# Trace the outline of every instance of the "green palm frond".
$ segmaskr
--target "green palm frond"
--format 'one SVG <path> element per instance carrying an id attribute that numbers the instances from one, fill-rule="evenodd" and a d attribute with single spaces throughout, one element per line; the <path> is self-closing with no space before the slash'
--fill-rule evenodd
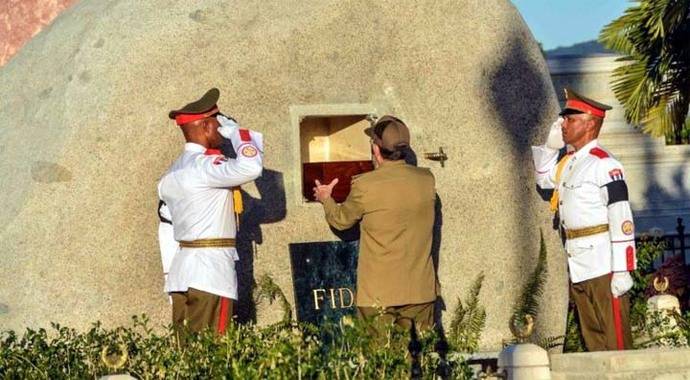
<path id="1" fill-rule="evenodd" d="M 543 293 L 547 274 L 547 256 L 546 247 L 543 235 L 543 231 L 540 231 L 540 251 L 536 266 L 532 274 L 523 288 L 521 294 L 516 303 L 513 310 L 513 315 L 520 317 L 528 314 L 536 318 L 539 311 L 539 302 L 540 298 Z"/>
<path id="2" fill-rule="evenodd" d="M 570 308 L 568 312 L 566 326 L 566 331 L 564 341 L 564 346 L 563 348 L 564 352 L 582 352 L 586 351 L 584 340 L 581 333 L 580 324 L 575 312 L 574 308 Z"/>
<path id="3" fill-rule="evenodd" d="M 484 278 L 483 271 L 476 278 L 464 303 L 458 296 L 458 302 L 453 314 L 448 335 L 449 342 L 456 351 L 465 352 L 474 352 L 478 349 L 480 336 L 486 321 L 486 311 L 479 303 L 479 295 Z"/>
<path id="4" fill-rule="evenodd" d="M 670 136 L 678 140 L 684 127 L 690 99 L 690 44 L 686 41 L 690 41 L 690 0 L 641 0 L 638 4 L 627 9 L 623 15 L 603 28 L 598 39 L 606 47 L 624 55 L 619 61 L 628 63 L 614 70 L 612 84 L 614 94 L 624 107 L 626 120 L 633 125 L 641 125 L 644 132 L 657 136 Z"/>
<path id="5" fill-rule="evenodd" d="M 544 286 L 546 282 L 546 277 L 548 273 L 546 249 L 546 243 L 544 240 L 544 231 L 539 231 L 540 238 L 539 249 L 539 258 L 532 274 L 522 288 L 522 291 L 513 308 L 513 315 L 510 320 L 511 329 L 515 335 L 514 327 L 518 331 L 524 331 L 526 327 L 525 323 L 532 324 L 528 319 L 527 315 L 536 320 L 539 313 L 539 301 L 544 291 Z M 526 336 L 516 336 L 508 341 L 504 341 L 505 344 L 513 344 L 524 343 L 526 337 L 526 340 L 538 345 L 547 350 L 563 344 L 564 336 L 548 337 L 539 337 L 539 335 L 530 335 L 530 333 Z"/>
<path id="6" fill-rule="evenodd" d="M 513 316 L 510 323 L 516 323 L 520 321 L 526 321 L 525 316 L 529 315 L 536 319 L 539 311 L 539 302 L 543 293 L 548 273 L 547 266 L 547 255 L 546 246 L 543 235 L 543 231 L 540 230 L 540 248 L 538 260 L 534 270 L 525 285 L 523 286 L 522 291 L 513 308 Z M 526 340 L 538 345 L 547 350 L 564 344 L 565 336 L 551 336 L 545 337 L 537 335 L 529 335 Z M 525 338 L 517 336 L 505 342 L 505 344 L 516 344 L 525 342 Z M 518 327 L 518 330 L 524 328 L 524 325 Z"/>
<path id="7" fill-rule="evenodd" d="M 533 343 L 539 346 L 546 350 L 558 347 L 564 345 L 565 335 L 558 336 L 550 336 L 542 338 Z"/>
<path id="8" fill-rule="evenodd" d="M 628 39 L 627 34 L 628 25 L 629 25 L 635 20 L 637 12 L 637 7 L 632 7 L 627 10 L 624 15 L 613 21 L 602 29 L 600 34 L 599 41 L 610 49 L 630 55 L 635 54 L 635 45 Z"/>

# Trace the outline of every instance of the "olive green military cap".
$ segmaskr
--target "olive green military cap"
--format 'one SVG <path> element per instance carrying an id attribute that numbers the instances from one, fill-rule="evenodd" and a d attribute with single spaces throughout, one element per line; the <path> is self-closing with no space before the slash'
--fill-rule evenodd
<path id="1" fill-rule="evenodd" d="M 207 117 L 219 112 L 217 105 L 218 100 L 221 92 L 216 88 L 211 88 L 199 99 L 184 106 L 179 109 L 170 111 L 168 115 L 170 119 L 174 119 L 178 125 L 181 125 L 196 120 Z"/>

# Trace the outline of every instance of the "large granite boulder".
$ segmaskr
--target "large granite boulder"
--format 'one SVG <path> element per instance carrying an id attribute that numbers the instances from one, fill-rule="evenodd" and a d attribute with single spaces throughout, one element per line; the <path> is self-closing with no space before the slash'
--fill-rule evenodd
<path id="1" fill-rule="evenodd" d="M 420 165 L 433 168 L 442 207 L 439 272 L 448 323 L 452 310 L 481 271 L 487 275 L 480 299 L 489 314 L 481 348 L 496 349 L 510 334 L 507 324 L 516 295 L 534 266 L 538 254 L 540 229 L 544 230 L 549 250 L 549 277 L 538 322 L 544 336 L 564 333 L 567 297 L 565 263 L 545 202 L 535 192 L 529 145 L 544 139 L 546 128 L 557 112 L 557 103 L 540 50 L 516 9 L 507 1 L 331 1 L 193 2 L 84 0 L 69 8 L 0 71 L 0 268 L 0 327 L 16 329 L 44 326 L 53 321 L 81 328 L 98 319 L 109 325 L 126 324 L 130 315 L 146 313 L 156 322 L 168 323 L 169 304 L 162 290 L 162 276 L 157 241 L 157 180 L 182 149 L 183 137 L 167 117 L 168 110 L 182 105 L 214 86 L 221 88 L 220 106 L 246 126 L 262 131 L 266 137 L 266 172 L 260 181 L 245 188 L 246 213 L 241 226 L 242 276 L 255 277 L 269 272 L 293 302 L 288 243 L 337 240 L 323 220 L 321 205 L 302 201 L 301 164 L 307 142 L 299 130 L 305 117 L 395 113 L 409 124 Z M 422 158 L 442 146 L 449 158 L 444 165 Z M 270 311 L 259 320 L 272 318 Z"/>

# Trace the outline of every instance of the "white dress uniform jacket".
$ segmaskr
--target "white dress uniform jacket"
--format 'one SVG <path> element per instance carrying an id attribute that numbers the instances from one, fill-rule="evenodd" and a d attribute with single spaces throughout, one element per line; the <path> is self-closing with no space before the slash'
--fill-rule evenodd
<path id="1" fill-rule="evenodd" d="M 193 143 L 186 143 L 182 154 L 173 164 L 160 181 L 158 187 L 159 196 L 166 204 L 170 213 L 175 241 L 192 241 L 202 239 L 235 238 L 236 232 L 232 194 L 229 188 L 252 181 L 260 176 L 262 171 L 263 141 L 260 133 L 243 129 L 236 129 L 230 139 L 237 154 L 237 159 L 228 159 L 222 155 L 205 155 L 206 147 Z M 190 287 L 227 298 L 237 299 L 237 278 L 235 270 L 235 261 L 239 259 L 235 248 L 184 248 L 180 247 L 171 260 L 165 286 L 165 292 L 186 292 Z"/>
<path id="2" fill-rule="evenodd" d="M 561 227 L 567 231 L 608 224 L 608 231 L 592 235 L 567 240 L 565 244 L 571 281 L 577 283 L 613 272 L 636 270 L 636 262 L 633 218 L 628 199 L 628 193 L 622 165 L 598 144 L 598 140 L 593 140 L 576 152 L 570 154 L 570 159 L 562 170 L 560 180 L 556 184 L 556 171 L 558 151 L 544 146 L 532 146 L 537 184 L 543 189 L 558 189 L 560 199 L 558 207 Z"/>

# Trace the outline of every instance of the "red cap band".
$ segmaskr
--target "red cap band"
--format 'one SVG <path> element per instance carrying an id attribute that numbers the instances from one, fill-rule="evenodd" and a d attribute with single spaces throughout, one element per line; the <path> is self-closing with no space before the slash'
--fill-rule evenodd
<path id="1" fill-rule="evenodd" d="M 594 107 L 589 104 L 579 100 L 573 99 L 568 99 L 564 108 L 568 109 L 572 109 L 584 112 L 601 118 L 605 118 L 605 110 Z"/>
<path id="2" fill-rule="evenodd" d="M 179 126 L 183 125 L 187 123 L 202 119 L 210 116 L 220 111 L 216 105 L 210 110 L 200 114 L 177 114 L 175 117 L 176 124 Z"/>

